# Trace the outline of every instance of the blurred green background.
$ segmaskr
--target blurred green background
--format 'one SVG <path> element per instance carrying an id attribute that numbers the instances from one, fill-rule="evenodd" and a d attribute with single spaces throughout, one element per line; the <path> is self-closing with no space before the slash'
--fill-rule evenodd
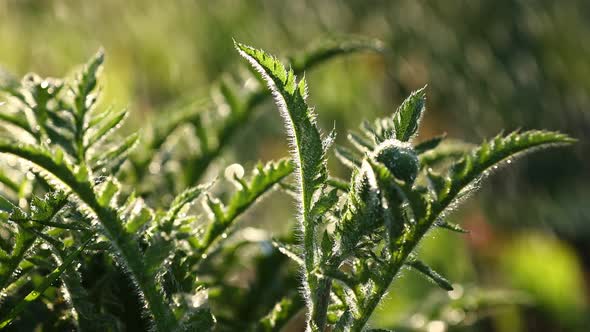
<path id="1" fill-rule="evenodd" d="M 165 114 L 176 101 L 208 97 L 211 85 L 227 72 L 240 72 L 242 61 L 233 48 L 232 38 L 286 57 L 324 39 L 353 35 L 381 39 L 390 50 L 384 55 L 366 53 L 336 60 L 307 73 L 311 102 L 315 105 L 323 129 L 337 128 L 343 142 L 345 128 L 355 128 L 361 120 L 390 114 L 411 91 L 428 84 L 428 112 L 421 129 L 424 137 L 447 132 L 449 136 L 477 142 L 502 130 L 541 128 L 562 131 L 580 139 L 574 148 L 554 150 L 525 158 L 514 167 L 498 171 L 484 191 L 471 199 L 451 217 L 472 232 L 464 237 L 436 230 L 421 248 L 424 260 L 461 286 L 449 295 L 409 272 L 398 280 L 373 320 L 373 326 L 415 331 L 588 331 L 590 327 L 590 97 L 590 2 L 585 0 L 407 1 L 326 0 L 318 1 L 224 0 L 212 1 L 180 0 L 156 1 L 135 0 L 69 1 L 0 0 L 0 67 L 3 75 L 21 76 L 30 71 L 46 76 L 59 76 L 85 60 L 101 46 L 106 49 L 107 61 L 103 83 L 105 104 L 130 108 L 133 115 L 127 125 L 130 129 L 140 128 L 151 119 Z M 282 125 L 272 103 L 266 102 L 236 138 L 232 149 L 224 154 L 219 167 L 235 162 L 252 165 L 254 161 L 286 156 Z M 277 234 L 292 227 L 289 198 L 279 197 L 264 203 L 245 223 L 272 228 Z M 334 172 L 340 173 L 344 170 L 334 163 Z"/>

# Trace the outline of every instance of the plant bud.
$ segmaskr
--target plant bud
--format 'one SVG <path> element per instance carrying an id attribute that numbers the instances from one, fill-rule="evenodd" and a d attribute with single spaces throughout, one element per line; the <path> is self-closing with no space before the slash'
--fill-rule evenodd
<path id="1" fill-rule="evenodd" d="M 419 160 L 415 151 L 411 145 L 394 139 L 389 139 L 380 144 L 375 151 L 375 159 L 385 165 L 395 177 L 409 184 L 412 184 L 416 178 L 420 168 Z"/>

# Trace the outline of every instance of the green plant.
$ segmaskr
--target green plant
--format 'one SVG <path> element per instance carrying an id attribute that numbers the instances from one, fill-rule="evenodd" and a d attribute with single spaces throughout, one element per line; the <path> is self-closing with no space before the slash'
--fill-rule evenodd
<path id="1" fill-rule="evenodd" d="M 44 79 L 34 74 L 2 86 L 8 101 L 0 115 L 6 128 L 0 141 L 0 151 L 4 156 L 0 180 L 4 185 L 0 232 L 0 287 L 3 299 L 0 328 L 5 328 L 28 309 L 45 311 L 53 318 L 44 323 L 47 328 L 74 327 L 83 331 L 137 329 L 167 331 L 242 330 L 277 331 L 303 307 L 297 293 L 293 273 L 281 274 L 269 265 L 287 265 L 279 251 L 302 265 L 303 289 L 309 331 L 361 331 L 397 274 L 405 267 L 421 272 L 445 289 L 452 289 L 450 282 L 416 258 L 416 246 L 433 226 L 461 232 L 461 228 L 444 220 L 445 216 L 495 168 L 532 149 L 574 142 L 566 136 L 555 132 L 531 131 L 501 135 L 472 149 L 462 145 L 445 146 L 443 136 L 416 144 L 412 144 L 425 108 L 425 89 L 413 93 L 391 117 L 363 123 L 362 134 L 351 132 L 348 137 L 358 152 L 338 147 L 336 156 L 353 171 L 350 182 L 329 176 L 326 161 L 336 134 L 321 135 L 313 110 L 306 104 L 307 86 L 304 78 L 298 81 L 295 75 L 335 56 L 362 50 L 384 51 L 375 41 L 358 40 L 328 43 L 292 59 L 289 71 L 275 57 L 236 42 L 236 47 L 268 85 L 284 119 L 291 146 L 291 158 L 258 165 L 248 177 L 240 169 L 227 175 L 238 189 L 215 194 L 215 183 L 197 184 L 212 162 L 222 153 L 240 127 L 250 119 L 257 105 L 271 94 L 261 86 L 248 90 L 231 80 L 222 80 L 217 90 L 222 97 L 223 105 L 206 104 L 205 110 L 191 103 L 157 126 L 139 143 L 139 135 L 116 136 L 128 112 L 98 106 L 97 76 L 104 59 L 100 51 L 72 79 Z M 271 254 L 253 257 L 256 278 L 250 291 L 240 291 L 226 281 L 242 249 L 256 241 L 238 237 L 232 243 L 223 241 L 235 232 L 235 220 L 277 185 L 296 197 L 300 237 L 290 235 L 271 241 L 276 248 Z M 179 154 L 167 141 L 197 142 L 197 153 Z M 269 279 L 280 285 L 265 301 L 254 291 L 271 287 Z M 190 204 L 201 198 L 208 216 L 201 217 Z M 181 133 L 182 126 L 190 126 L 192 134 Z M 42 297 L 48 305 L 34 307 Z"/>

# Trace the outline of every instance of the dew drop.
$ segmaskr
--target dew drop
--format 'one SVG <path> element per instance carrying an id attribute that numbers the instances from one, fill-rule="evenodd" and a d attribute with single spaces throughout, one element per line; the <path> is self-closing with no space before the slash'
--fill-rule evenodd
<path id="1" fill-rule="evenodd" d="M 150 173 L 153 174 L 158 174 L 160 172 L 161 168 L 159 163 L 155 162 L 154 162 L 150 164 L 148 168 Z"/>
<path id="2" fill-rule="evenodd" d="M 459 284 L 453 284 L 453 290 L 448 292 L 447 291 L 449 298 L 451 298 L 452 300 L 456 300 L 462 297 L 464 293 L 464 291 L 463 287 Z"/>
<path id="3" fill-rule="evenodd" d="M 202 259 L 206 259 L 208 257 L 207 254 L 202 254 L 201 257 Z"/>
<path id="4" fill-rule="evenodd" d="M 426 318 L 424 315 L 420 314 L 414 314 L 410 319 L 410 324 L 413 328 L 418 329 L 422 328 L 426 323 Z"/>
<path id="5" fill-rule="evenodd" d="M 443 321 L 439 320 L 436 320 L 429 322 L 426 327 L 426 330 L 429 332 L 445 332 L 447 329 L 447 324 Z"/>
<path id="6" fill-rule="evenodd" d="M 221 237 L 224 239 L 226 239 L 228 237 L 227 233 L 223 233 L 222 235 L 221 233 Z"/>

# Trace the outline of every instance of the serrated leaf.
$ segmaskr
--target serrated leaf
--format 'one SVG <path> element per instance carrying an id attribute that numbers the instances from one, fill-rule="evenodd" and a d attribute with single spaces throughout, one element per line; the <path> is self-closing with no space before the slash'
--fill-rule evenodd
<path id="1" fill-rule="evenodd" d="M 342 248 L 342 252 L 348 255 L 352 252 L 362 237 L 373 232 L 378 227 L 383 226 L 380 192 L 374 172 L 369 163 L 365 160 L 360 168 L 353 171 L 352 181 L 353 185 L 348 193 L 344 215 L 336 223 L 336 233 L 339 235 Z"/>
<path id="2" fill-rule="evenodd" d="M 290 62 L 295 72 L 297 73 L 311 68 L 330 59 L 341 55 L 366 51 L 371 51 L 381 53 L 386 51 L 386 48 L 383 42 L 373 39 L 366 39 L 351 36 L 333 40 L 325 41 L 312 46 L 301 54 L 291 58 Z"/>
<path id="3" fill-rule="evenodd" d="M 487 175 L 490 169 L 496 168 L 501 164 L 505 162 L 512 162 L 512 159 L 520 156 L 524 153 L 540 148 L 558 145 L 567 145 L 576 141 L 563 134 L 555 132 L 533 130 L 521 133 L 514 132 L 505 136 L 500 135 L 496 137 L 488 143 L 474 149 L 460 161 L 455 163 L 451 168 L 450 175 L 452 183 L 448 194 L 443 200 L 444 203 L 449 203 L 460 191 L 464 189 L 473 182 Z"/>
<path id="4" fill-rule="evenodd" d="M 172 223 L 177 219 L 178 214 L 185 206 L 198 198 L 202 194 L 208 190 L 211 186 L 211 184 L 206 184 L 204 185 L 200 185 L 195 187 L 189 188 L 184 191 L 175 198 L 171 204 L 169 209 L 165 215 L 160 222 L 161 226 L 167 231 L 171 231 L 171 227 Z"/>
<path id="5" fill-rule="evenodd" d="M 331 210 L 337 203 L 339 198 L 338 193 L 338 189 L 334 188 L 326 194 L 322 195 L 314 204 L 312 211 L 312 215 L 321 216 Z"/>
<path id="6" fill-rule="evenodd" d="M 207 228 L 201 242 L 201 250 L 205 251 L 225 232 L 231 227 L 236 219 L 273 187 L 292 173 L 294 168 L 291 162 L 285 158 L 276 162 L 270 162 L 265 165 L 258 164 L 255 170 L 247 179 L 240 179 L 240 187 L 229 199 L 225 208 L 217 208 L 214 206 L 210 206 L 214 216 Z"/>
<path id="7" fill-rule="evenodd" d="M 436 195 L 437 200 L 441 201 L 448 195 L 451 188 L 451 180 L 448 176 L 444 176 L 437 173 L 429 169 L 427 172 L 427 178 L 431 187 Z"/>
<path id="8" fill-rule="evenodd" d="M 86 64 L 78 73 L 73 88 L 75 92 L 75 106 L 78 117 L 82 117 L 89 109 L 88 105 L 90 93 L 96 88 L 98 74 L 104 61 L 104 52 L 101 48 Z"/>
<path id="9" fill-rule="evenodd" d="M 300 176 L 300 184 L 302 195 L 303 214 L 307 215 L 310 211 L 313 193 L 323 184 L 319 175 L 327 173 L 324 156 L 325 152 L 323 148 L 321 135 L 317 127 L 313 110 L 309 108 L 305 101 L 307 94 L 307 86 L 304 79 L 297 82 L 293 70 L 288 70 L 274 57 L 264 52 L 242 44 L 236 43 L 236 47 L 242 56 L 246 58 L 251 64 L 265 79 L 273 93 L 282 116 L 283 116 L 292 147 L 292 159 L 296 165 L 296 169 Z"/>
<path id="10" fill-rule="evenodd" d="M 394 115 L 393 119 L 395 134 L 394 132 L 396 138 L 401 141 L 409 141 L 416 133 L 423 113 L 425 109 L 425 101 L 426 103 L 425 91 L 426 87 L 425 87 L 414 92 L 403 102 Z"/>
<path id="11" fill-rule="evenodd" d="M 433 168 L 447 161 L 454 161 L 458 160 L 474 148 L 474 146 L 461 141 L 455 140 L 446 140 L 436 147 L 436 148 L 426 151 L 419 155 L 420 163 L 422 168 L 432 167 Z"/>
<path id="12" fill-rule="evenodd" d="M 164 268 L 163 264 L 165 260 L 169 257 L 174 247 L 174 243 L 170 241 L 166 241 L 162 239 L 158 239 L 152 242 L 144 253 L 143 261 L 145 266 L 145 272 L 148 277 L 152 278 L 156 276 L 157 272 Z"/>

